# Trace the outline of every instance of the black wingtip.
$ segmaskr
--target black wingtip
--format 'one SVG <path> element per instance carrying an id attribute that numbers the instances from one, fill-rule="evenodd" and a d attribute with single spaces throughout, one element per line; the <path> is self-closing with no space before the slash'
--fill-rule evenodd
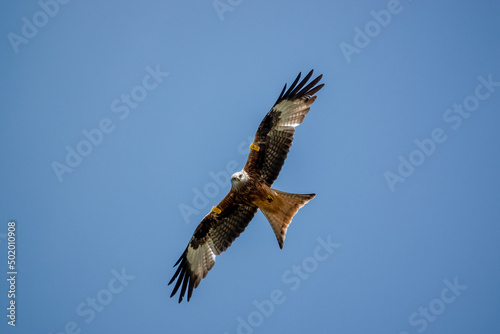
<path id="1" fill-rule="evenodd" d="M 299 72 L 298 76 L 296 78 L 290 86 L 290 88 L 288 90 L 285 94 L 285 96 L 289 96 L 291 93 L 295 88 L 295 87 L 299 81 L 301 76 L 301 72 Z"/>
<path id="2" fill-rule="evenodd" d="M 297 86 L 291 93 L 290 95 L 292 96 L 297 95 L 297 94 L 308 81 L 311 77 L 313 73 L 313 70 L 311 70 Z"/>
<path id="3" fill-rule="evenodd" d="M 176 280 L 177 280 L 170 297 L 171 299 L 175 295 L 180 288 L 179 294 L 179 298 L 178 302 L 181 303 L 186 292 L 186 287 L 191 280 L 190 270 L 186 267 L 186 259 L 187 247 L 185 251 L 177 261 L 174 266 L 174 267 L 178 265 L 178 268 L 169 282 L 168 285 L 172 284 Z M 188 292 L 189 295 L 189 289 Z"/>
<path id="4" fill-rule="evenodd" d="M 286 82 L 276 102 L 277 103 L 283 96 L 286 90 L 287 86 Z"/>
<path id="5" fill-rule="evenodd" d="M 304 78 L 299 84 L 299 81 L 301 77 L 301 71 L 298 75 L 292 84 L 290 85 L 288 90 L 286 90 L 286 83 L 278 99 L 275 104 L 287 99 L 295 99 L 313 96 L 316 93 L 322 88 L 323 88 L 324 84 L 316 86 L 321 79 L 323 75 L 321 74 L 309 83 L 307 83 L 314 73 L 314 69 L 312 69 Z"/>

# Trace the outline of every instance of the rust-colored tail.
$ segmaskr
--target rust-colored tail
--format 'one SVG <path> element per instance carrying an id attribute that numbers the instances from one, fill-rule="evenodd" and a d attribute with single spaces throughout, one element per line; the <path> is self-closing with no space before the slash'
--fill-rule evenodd
<path id="1" fill-rule="evenodd" d="M 315 196 L 315 194 L 295 194 L 279 191 L 274 189 L 270 189 L 270 193 L 268 197 L 268 202 L 264 205 L 259 205 L 259 207 L 269 222 L 275 234 L 280 247 L 282 250 L 287 229 L 297 211 Z"/>

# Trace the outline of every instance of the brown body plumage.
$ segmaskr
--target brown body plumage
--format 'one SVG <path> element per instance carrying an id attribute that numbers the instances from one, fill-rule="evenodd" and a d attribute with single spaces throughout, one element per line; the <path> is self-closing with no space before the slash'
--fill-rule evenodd
<path id="1" fill-rule="evenodd" d="M 179 265 L 169 284 L 177 280 L 171 297 L 181 288 L 179 299 L 180 303 L 187 290 L 189 302 L 193 291 L 215 263 L 215 256 L 225 251 L 247 226 L 259 208 L 268 220 L 277 238 L 280 247 L 282 249 L 287 229 L 298 210 L 316 195 L 314 194 L 293 194 L 280 191 L 271 188 L 283 165 L 292 144 L 296 126 L 300 125 L 316 97 L 315 95 L 324 85 L 317 85 L 321 79 L 321 75 L 307 84 L 313 72 L 312 70 L 299 84 L 300 73 L 287 91 L 285 85 L 276 103 L 264 118 L 257 131 L 245 166 L 242 171 L 235 173 L 231 178 L 231 189 L 224 199 L 206 215 L 196 229 L 186 249 L 174 266 Z"/>

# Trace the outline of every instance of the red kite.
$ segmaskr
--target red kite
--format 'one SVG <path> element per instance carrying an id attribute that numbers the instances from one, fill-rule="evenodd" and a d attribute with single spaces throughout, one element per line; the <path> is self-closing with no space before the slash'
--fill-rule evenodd
<path id="1" fill-rule="evenodd" d="M 275 234 L 280 247 L 283 248 L 286 231 L 292 219 L 299 209 L 315 196 L 315 194 L 295 194 L 279 191 L 271 188 L 283 165 L 292 144 L 296 126 L 301 124 L 316 98 L 315 94 L 325 85 L 317 85 L 322 75 L 307 84 L 313 73 L 312 69 L 299 84 L 300 73 L 287 91 L 285 85 L 277 101 L 261 122 L 254 138 L 246 164 L 243 169 L 231 176 L 231 189 L 224 199 L 206 215 L 196 229 L 186 249 L 174 266 L 179 265 L 169 284 L 178 279 L 170 297 L 174 297 L 180 286 L 179 304 L 188 290 L 187 300 L 189 301 L 193 291 L 214 265 L 216 256 L 225 251 L 247 226 L 259 208 L 268 220 Z"/>

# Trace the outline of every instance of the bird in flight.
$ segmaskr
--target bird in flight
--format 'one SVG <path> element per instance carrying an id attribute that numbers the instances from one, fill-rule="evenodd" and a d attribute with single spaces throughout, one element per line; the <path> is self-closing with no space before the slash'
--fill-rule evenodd
<path id="1" fill-rule="evenodd" d="M 191 298 L 193 290 L 214 266 L 216 256 L 224 252 L 244 230 L 259 208 L 269 222 L 276 236 L 280 248 L 283 248 L 286 231 L 296 212 L 316 195 L 314 194 L 294 194 L 284 192 L 271 188 L 284 163 L 293 141 L 296 126 L 301 124 L 316 98 L 315 94 L 325 85 L 317 85 L 323 76 L 321 75 L 308 83 L 313 73 L 312 69 L 300 83 L 300 73 L 289 88 L 285 85 L 275 104 L 263 119 L 250 146 L 250 152 L 244 168 L 231 176 L 231 189 L 224 199 L 206 215 L 196 229 L 185 250 L 174 266 L 179 266 L 168 284 L 172 284 L 177 279 L 170 298 L 181 288 L 179 295 L 179 304 L 187 292 L 187 301 Z"/>

